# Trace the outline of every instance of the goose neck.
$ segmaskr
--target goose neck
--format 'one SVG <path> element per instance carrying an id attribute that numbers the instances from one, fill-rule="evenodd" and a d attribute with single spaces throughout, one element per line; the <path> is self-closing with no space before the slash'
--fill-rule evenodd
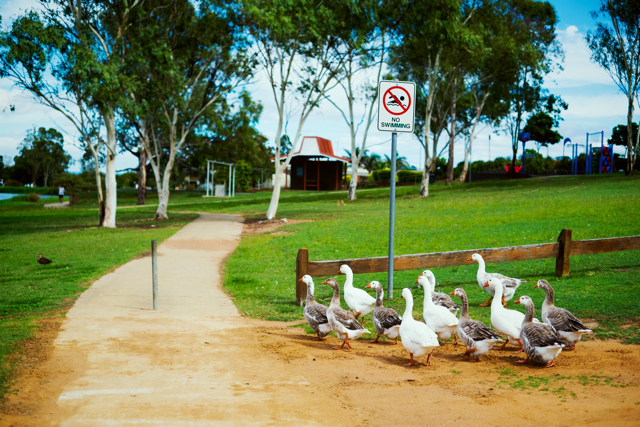
<path id="1" fill-rule="evenodd" d="M 333 294 L 332 299 L 330 305 L 333 309 L 334 308 L 340 307 L 340 292 L 339 287 L 337 284 L 333 289 Z"/>
<path id="2" fill-rule="evenodd" d="M 410 297 L 409 298 L 405 298 L 406 300 L 406 305 L 405 310 L 403 316 L 403 320 L 404 318 L 409 319 L 413 319 L 412 312 L 413 314 L 413 299 L 414 298 Z"/>
<path id="3" fill-rule="evenodd" d="M 545 303 L 549 306 L 554 306 L 554 298 L 555 298 L 553 289 L 550 285 L 546 285 L 548 286 L 545 286 Z"/>
<path id="4" fill-rule="evenodd" d="M 352 271 L 348 270 L 347 270 L 345 274 L 346 276 L 346 280 L 344 286 L 346 288 L 353 288 L 353 275 Z"/>
<path id="5" fill-rule="evenodd" d="M 376 308 L 380 308 L 383 307 L 383 300 L 384 292 L 382 288 L 381 287 L 377 287 L 379 288 L 376 288 L 376 301 L 375 306 Z"/>
<path id="6" fill-rule="evenodd" d="M 497 310 L 504 309 L 503 305 L 502 304 L 503 288 L 501 284 L 499 284 L 495 286 L 495 292 L 494 297 L 492 301 L 492 307 L 491 305 L 492 310 Z"/>
<path id="7" fill-rule="evenodd" d="M 486 274 L 485 265 L 483 258 L 480 258 L 478 261 L 479 268 L 478 269 L 478 275 L 484 275 Z"/>
<path id="8" fill-rule="evenodd" d="M 523 321 L 523 325 L 530 323 L 532 324 L 535 311 L 535 307 L 533 303 L 533 301 L 525 306 L 526 308 L 525 316 Z"/>
<path id="9" fill-rule="evenodd" d="M 469 318 L 468 305 L 468 299 L 467 295 L 463 293 L 460 297 L 461 298 L 462 308 L 460 317 L 463 318 Z"/>
<path id="10" fill-rule="evenodd" d="M 308 305 L 311 303 L 315 303 L 314 290 L 314 286 L 313 282 L 309 282 L 311 283 L 307 283 L 307 289 L 306 304 Z"/>

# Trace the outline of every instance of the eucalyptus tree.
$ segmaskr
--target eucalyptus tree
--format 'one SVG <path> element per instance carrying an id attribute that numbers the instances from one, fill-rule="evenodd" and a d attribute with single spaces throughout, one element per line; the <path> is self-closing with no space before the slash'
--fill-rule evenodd
<path id="1" fill-rule="evenodd" d="M 109 0 L 41 0 L 39 9 L 30 11 L 16 19 L 9 30 L 2 33 L 0 43 L 2 50 L 0 57 L 2 74 L 12 80 L 16 85 L 32 94 L 37 101 L 59 112 L 74 125 L 83 144 L 91 150 L 96 161 L 101 144 L 106 148 L 105 204 L 100 224 L 109 227 L 115 227 L 117 207 L 115 169 L 116 149 L 115 118 L 123 88 L 128 85 L 121 68 L 126 54 L 123 41 L 129 29 L 131 16 L 142 0 L 125 1 Z M 102 198 L 99 169 L 96 162 L 96 181 L 100 203 Z M 105 129 L 104 140 L 100 131 L 103 125 Z"/>
<path id="2" fill-rule="evenodd" d="M 598 22 L 596 32 L 589 32 L 586 39 L 592 52 L 591 59 L 607 71 L 618 87 L 627 97 L 627 162 L 625 170 L 625 175 L 632 175 L 640 144 L 640 137 L 636 137 L 634 148 L 632 129 L 634 110 L 634 98 L 640 99 L 640 4 L 637 0 L 601 0 L 601 5 L 599 9 L 591 14 L 595 20 L 601 17 L 609 19 L 611 23 Z"/>
<path id="3" fill-rule="evenodd" d="M 128 68 L 132 78 L 137 78 L 137 85 L 128 93 L 130 101 L 125 110 L 125 114 L 134 125 L 147 155 L 156 180 L 159 201 L 155 219 L 166 219 L 173 169 L 177 155 L 194 134 L 204 132 L 205 113 L 217 103 L 222 102 L 250 78 L 253 64 L 250 56 L 246 54 L 242 23 L 234 4 L 221 0 L 205 0 L 198 3 L 198 7 L 188 0 L 150 0 L 145 2 L 138 24 L 127 42 L 139 55 L 131 58 Z"/>
<path id="4" fill-rule="evenodd" d="M 551 101 L 553 105 L 549 111 L 559 115 L 559 109 L 568 108 L 561 98 L 547 95 L 547 91 L 542 86 L 545 75 L 552 71 L 563 58 L 563 53 L 560 45 L 556 38 L 555 28 L 557 20 L 555 9 L 549 2 L 530 0 L 504 0 L 501 6 L 506 21 L 506 25 L 513 41 L 512 45 L 513 51 L 511 57 L 513 61 L 511 67 L 515 68 L 515 77 L 508 87 L 508 93 L 505 98 L 509 107 L 509 113 L 502 122 L 504 128 L 510 134 L 512 146 L 512 173 L 514 173 L 519 143 L 519 138 L 526 113 L 542 110 Z"/>
<path id="5" fill-rule="evenodd" d="M 308 118 L 325 96 L 337 83 L 336 79 L 344 67 L 346 58 L 341 41 L 347 38 L 351 30 L 344 18 L 352 4 L 349 0 L 244 0 L 244 9 L 250 23 L 249 30 L 258 61 L 271 90 L 278 116 L 275 138 L 274 187 L 269 207 L 266 215 L 267 219 L 275 218 L 279 202 L 281 177 L 288 167 L 300 141 L 302 130 Z M 286 125 L 293 116 L 295 133 L 291 133 L 292 147 L 287 156 L 282 156 L 281 137 Z"/>
<path id="6" fill-rule="evenodd" d="M 355 200 L 358 180 L 357 169 L 366 150 L 367 137 L 376 114 L 378 91 L 377 85 L 382 76 L 388 49 L 388 26 L 389 16 L 395 16 L 394 8 L 386 8 L 389 4 L 367 1 L 352 4 L 352 8 L 346 9 L 347 13 L 344 18 L 352 30 L 341 42 L 345 58 L 342 69 L 336 79 L 346 99 L 346 107 L 342 102 L 333 100 L 329 94 L 326 98 L 341 114 L 349 130 L 351 148 L 348 151 L 352 166 L 352 171 L 348 189 L 348 200 Z M 357 117 L 355 113 L 358 102 L 364 102 L 365 110 L 361 118 Z M 357 139 L 361 124 L 364 128 L 361 133 L 361 142 L 358 147 Z M 365 74 L 373 72 L 373 83 Z"/>
<path id="7" fill-rule="evenodd" d="M 424 114 L 424 119 L 420 121 L 425 129 L 419 133 L 419 139 L 425 150 L 425 166 L 420 191 L 420 197 L 429 197 L 429 175 L 436 156 L 436 147 L 431 151 L 429 147 L 429 138 L 437 94 L 441 89 L 440 84 L 446 82 L 441 69 L 441 58 L 444 50 L 451 46 L 450 29 L 460 13 L 460 5 L 458 0 L 439 0 L 433 1 L 411 2 L 404 18 L 395 29 L 397 38 L 391 49 L 390 60 L 390 65 L 397 75 L 402 78 L 412 80 L 417 84 L 418 100 L 425 104 L 424 108 L 419 108 Z"/>

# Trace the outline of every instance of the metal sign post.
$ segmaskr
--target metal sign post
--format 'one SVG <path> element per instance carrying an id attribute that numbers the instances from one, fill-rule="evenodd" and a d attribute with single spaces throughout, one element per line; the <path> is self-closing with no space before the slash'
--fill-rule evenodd
<path id="1" fill-rule="evenodd" d="M 415 82 L 381 81 L 379 85 L 378 98 L 378 131 L 392 132 L 390 188 L 389 238 L 388 265 L 388 280 L 387 299 L 393 299 L 394 257 L 394 241 L 395 207 L 396 173 L 397 149 L 397 132 L 410 133 L 414 132 L 415 92 Z"/>

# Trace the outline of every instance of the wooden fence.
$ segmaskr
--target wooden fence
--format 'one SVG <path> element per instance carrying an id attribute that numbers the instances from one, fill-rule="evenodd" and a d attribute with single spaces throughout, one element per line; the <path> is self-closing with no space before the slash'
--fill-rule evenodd
<path id="1" fill-rule="evenodd" d="M 551 243 L 445 252 L 394 256 L 394 271 L 423 269 L 474 264 L 476 262 L 467 260 L 472 254 L 477 253 L 481 254 L 487 263 L 507 262 L 548 258 L 556 258 L 556 276 L 560 277 L 568 274 L 570 270 L 570 256 L 576 255 L 635 250 L 640 250 L 640 236 L 636 236 L 572 241 L 572 229 L 563 229 L 555 243 Z M 355 274 L 388 272 L 388 257 L 382 257 L 321 261 L 309 261 L 309 253 L 307 248 L 301 248 L 298 253 L 296 263 L 296 303 L 301 306 L 305 300 L 307 291 L 305 282 L 298 281 L 305 273 L 314 277 L 338 275 L 341 264 L 348 264 Z"/>

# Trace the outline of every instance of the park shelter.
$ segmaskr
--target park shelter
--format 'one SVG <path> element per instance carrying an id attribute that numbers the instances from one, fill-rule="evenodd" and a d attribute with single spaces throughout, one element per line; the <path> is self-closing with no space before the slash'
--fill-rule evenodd
<path id="1" fill-rule="evenodd" d="M 334 155 L 333 149 L 331 141 L 325 138 L 308 136 L 303 138 L 301 145 L 299 150 L 293 154 L 290 164 L 289 177 L 290 178 L 287 182 L 292 190 L 314 191 L 339 190 L 344 177 L 346 165 L 350 162 L 350 159 Z M 282 160 L 287 156 L 281 156 Z"/>

